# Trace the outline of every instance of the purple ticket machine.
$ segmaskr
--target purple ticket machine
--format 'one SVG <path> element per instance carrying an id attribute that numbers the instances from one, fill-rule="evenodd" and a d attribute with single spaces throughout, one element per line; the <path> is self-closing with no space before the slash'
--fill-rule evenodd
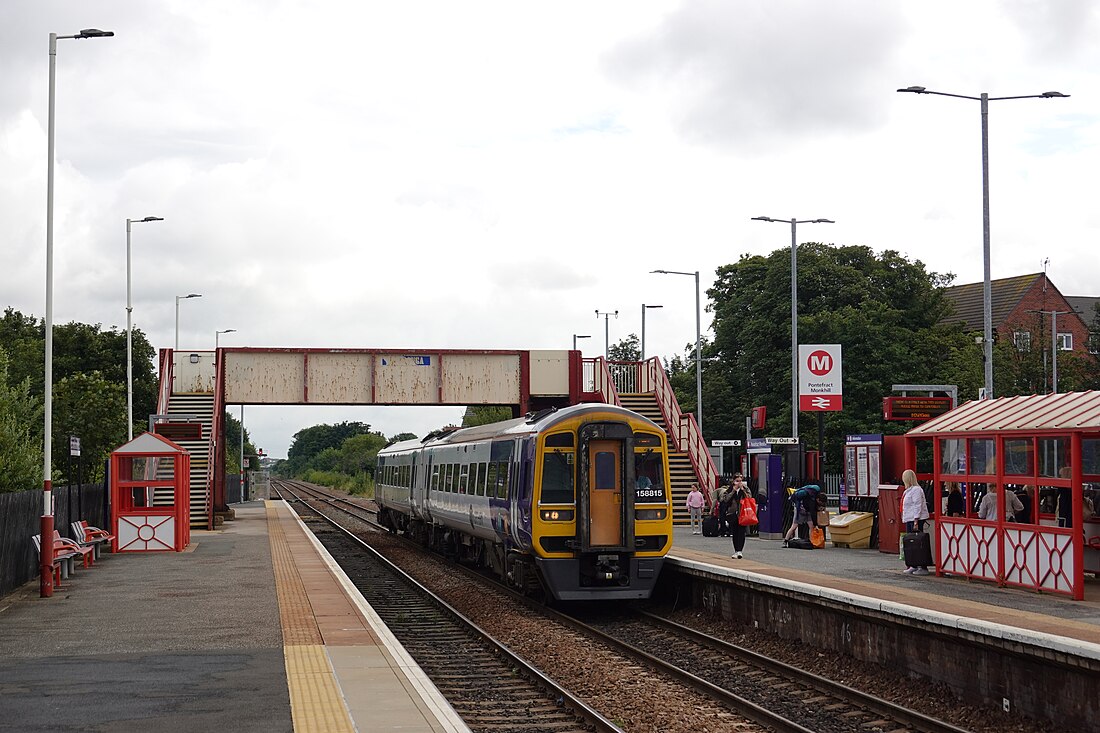
<path id="1" fill-rule="evenodd" d="M 771 446 L 764 443 L 764 439 L 751 439 L 749 448 L 757 490 L 759 525 L 759 537 L 763 539 L 782 539 L 784 533 L 783 528 L 784 513 L 786 505 L 786 492 L 783 485 L 783 460 L 781 455 L 771 453 Z M 758 440 L 762 443 L 754 450 L 753 443 Z M 766 504 L 761 498 L 760 494 L 765 494 L 767 498 Z"/>

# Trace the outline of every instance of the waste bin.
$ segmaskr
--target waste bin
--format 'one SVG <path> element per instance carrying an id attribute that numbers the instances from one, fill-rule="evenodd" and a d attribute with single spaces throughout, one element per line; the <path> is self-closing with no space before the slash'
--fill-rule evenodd
<path id="1" fill-rule="evenodd" d="M 848 512 L 836 516 L 831 519 L 829 526 L 829 532 L 834 546 L 856 549 L 870 548 L 870 538 L 874 519 L 874 515 L 869 512 Z"/>

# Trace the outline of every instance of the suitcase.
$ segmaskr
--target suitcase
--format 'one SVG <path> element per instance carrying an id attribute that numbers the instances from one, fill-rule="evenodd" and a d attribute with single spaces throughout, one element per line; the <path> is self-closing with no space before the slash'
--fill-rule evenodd
<path id="1" fill-rule="evenodd" d="M 702 535 L 708 537 L 714 537 L 719 535 L 720 527 L 720 521 L 718 517 L 712 516 L 703 517 L 702 524 Z"/>
<path id="2" fill-rule="evenodd" d="M 797 549 L 815 549 L 810 540 L 797 537 L 787 540 L 786 547 Z"/>
<path id="3" fill-rule="evenodd" d="M 923 533 L 906 533 L 902 539 L 904 561 L 907 567 L 924 567 L 933 566 L 933 561 L 930 543 L 930 535 Z"/>

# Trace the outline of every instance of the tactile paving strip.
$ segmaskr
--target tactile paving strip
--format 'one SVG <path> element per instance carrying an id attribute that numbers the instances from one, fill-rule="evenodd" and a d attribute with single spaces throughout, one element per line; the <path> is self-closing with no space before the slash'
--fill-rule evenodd
<path id="1" fill-rule="evenodd" d="M 294 560 L 283 524 L 287 520 L 280 516 L 270 501 L 266 508 L 272 557 L 284 642 L 284 655 L 294 728 L 295 733 L 353 733 L 355 729 L 348 712 L 323 645 L 323 640 L 311 605 Z"/>

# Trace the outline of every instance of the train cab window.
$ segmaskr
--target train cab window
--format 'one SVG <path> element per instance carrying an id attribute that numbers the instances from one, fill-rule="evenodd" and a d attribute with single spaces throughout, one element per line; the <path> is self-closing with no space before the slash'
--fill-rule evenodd
<path id="1" fill-rule="evenodd" d="M 662 454 L 651 449 L 635 452 L 635 503 L 656 503 L 665 501 L 665 493 L 663 463 L 661 459 Z"/>
<path id="2" fill-rule="evenodd" d="M 568 504 L 574 503 L 575 454 L 573 450 L 553 449 L 544 451 L 541 482 L 541 502 L 555 504 L 559 503 Z"/>
<path id="3" fill-rule="evenodd" d="M 546 436 L 544 444 L 546 448 L 572 448 L 574 445 L 574 435 L 571 433 L 557 433 Z"/>
<path id="4" fill-rule="evenodd" d="M 644 447 L 659 448 L 661 444 L 660 436 L 654 434 L 641 432 L 634 433 L 634 447 Z"/>
<path id="5" fill-rule="evenodd" d="M 598 451 L 595 456 L 595 482 L 594 489 L 599 490 L 613 490 L 618 488 L 617 483 L 617 457 L 616 453 L 608 451 Z"/>

